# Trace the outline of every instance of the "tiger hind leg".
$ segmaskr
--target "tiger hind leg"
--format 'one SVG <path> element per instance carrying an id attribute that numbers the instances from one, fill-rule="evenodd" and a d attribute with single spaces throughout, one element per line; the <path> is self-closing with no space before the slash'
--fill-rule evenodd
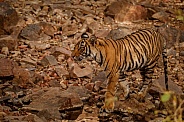
<path id="1" fill-rule="evenodd" d="M 147 69 L 149 68 L 143 68 L 141 69 L 140 70 L 140 74 L 141 72 L 143 82 L 142 87 L 138 93 L 137 98 L 138 100 L 143 101 L 147 93 L 149 88 L 151 87 L 152 83 L 152 77 L 154 72 L 153 68 Z"/>

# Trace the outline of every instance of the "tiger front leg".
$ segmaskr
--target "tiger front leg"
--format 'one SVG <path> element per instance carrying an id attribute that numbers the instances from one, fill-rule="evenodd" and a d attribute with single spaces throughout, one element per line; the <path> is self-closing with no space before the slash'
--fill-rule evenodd
<path id="1" fill-rule="evenodd" d="M 116 101 L 116 97 L 114 96 L 116 91 L 116 87 L 119 77 L 119 73 L 114 74 L 116 75 L 111 75 L 108 79 L 107 90 L 105 94 L 105 100 L 103 108 L 102 106 L 101 112 L 105 112 L 103 111 L 108 112 L 112 112 L 114 109 L 114 102 Z"/>
<path id="2" fill-rule="evenodd" d="M 124 74 L 124 72 L 120 72 L 119 81 L 119 89 L 117 91 L 118 99 L 121 100 L 126 100 L 124 99 L 128 98 L 130 92 L 129 83 L 127 77 L 128 79 L 128 75 Z"/>

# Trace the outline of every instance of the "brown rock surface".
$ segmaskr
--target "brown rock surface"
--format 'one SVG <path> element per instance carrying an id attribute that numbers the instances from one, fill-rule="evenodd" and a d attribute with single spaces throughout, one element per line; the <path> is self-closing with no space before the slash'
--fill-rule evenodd
<path id="1" fill-rule="evenodd" d="M 69 89 L 64 91 L 58 87 L 54 87 L 52 88 L 48 88 L 43 91 L 44 90 L 39 90 L 39 91 L 28 97 L 33 100 L 32 101 L 28 106 L 22 107 L 27 111 L 38 112 L 39 116 L 43 111 L 48 111 L 46 112 L 48 116 L 43 116 L 48 119 L 46 120 L 57 118 L 55 119 L 60 119 L 61 115 L 63 117 L 67 117 L 64 119 L 76 119 L 77 117 L 81 112 L 83 105 L 82 101 L 81 100 L 82 98 L 81 93 L 85 94 L 86 96 L 85 90 L 78 87 L 73 87 Z M 32 99 L 33 98 L 35 99 Z M 72 111 L 73 110 L 75 111 Z"/>
<path id="2" fill-rule="evenodd" d="M 4 47 L 8 47 L 9 51 L 10 49 L 11 51 L 16 49 L 18 44 L 17 45 L 18 41 L 17 39 L 13 37 L 8 35 L 9 36 L 6 35 L 4 36 L 0 36 L 0 49 Z"/>
<path id="3" fill-rule="evenodd" d="M 7 4 L 9 3 L 4 2 L 0 2 L 0 35 L 5 35 L 11 33 L 10 29 L 11 27 L 16 25 L 19 19 L 18 15 L 15 9 L 12 8 L 11 5 Z"/>
<path id="4" fill-rule="evenodd" d="M 13 77 L 14 73 L 13 75 L 13 65 L 11 60 L 3 58 L 0 58 L 0 77 Z"/>

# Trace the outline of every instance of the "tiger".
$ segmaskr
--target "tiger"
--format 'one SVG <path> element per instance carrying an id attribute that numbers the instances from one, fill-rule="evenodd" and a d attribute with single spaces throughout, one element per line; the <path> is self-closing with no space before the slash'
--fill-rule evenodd
<path id="1" fill-rule="evenodd" d="M 168 81 L 167 72 L 166 67 L 167 69 L 166 44 L 166 40 L 157 30 L 153 28 L 148 28 L 150 29 L 145 29 L 139 30 L 128 35 L 122 38 L 117 40 L 98 38 L 94 35 L 92 35 L 89 37 L 87 33 L 81 34 L 81 39 L 75 46 L 72 52 L 71 56 L 76 60 L 81 60 L 87 57 L 90 57 L 96 61 L 102 68 L 106 73 L 108 81 L 107 85 L 107 89 L 105 93 L 105 97 L 104 104 L 101 111 L 105 110 L 106 112 L 113 111 L 114 107 L 114 101 L 115 103 L 114 97 L 116 90 L 116 86 L 120 77 L 125 77 L 124 72 L 129 71 L 139 70 L 143 80 L 142 88 L 140 90 L 137 94 L 137 99 L 140 100 L 144 98 L 146 94 L 152 83 L 152 75 L 155 69 L 153 69 L 156 65 L 160 57 L 163 56 L 164 65 L 165 81 L 166 89 L 168 89 Z"/>

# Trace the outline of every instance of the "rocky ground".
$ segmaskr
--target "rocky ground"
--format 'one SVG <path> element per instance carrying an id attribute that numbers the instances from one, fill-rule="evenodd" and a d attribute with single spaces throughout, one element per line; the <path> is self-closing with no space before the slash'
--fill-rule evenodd
<path id="1" fill-rule="evenodd" d="M 103 121 L 126 122 L 147 121 L 151 122 L 170 121 L 182 122 L 183 108 L 184 98 L 183 94 L 184 88 L 184 8 L 184 2 L 179 0 L 144 0 L 140 1 L 110 0 L 0 0 L 0 94 L 0 121 L 5 122 L 55 122 L 75 121 L 78 122 L 94 122 Z M 158 27 L 159 31 L 167 38 L 167 47 L 169 79 L 169 90 L 173 91 L 164 93 L 165 88 L 163 70 L 163 65 L 161 60 L 155 71 L 155 79 L 151 88 L 143 103 L 131 97 L 121 102 L 118 97 L 115 104 L 115 109 L 113 113 L 108 116 L 101 116 L 98 112 L 103 103 L 107 80 L 104 73 L 95 62 L 89 59 L 78 62 L 74 62 L 70 56 L 76 42 L 80 40 L 80 36 L 85 32 L 90 35 L 94 34 L 98 37 L 117 40 L 139 29 L 153 27 Z M 129 82 L 131 90 L 135 92 L 141 83 L 141 78 L 138 71 L 127 72 L 127 82 Z M 121 90 L 117 91 L 117 95 Z M 160 99 L 160 94 L 163 97 Z"/>

